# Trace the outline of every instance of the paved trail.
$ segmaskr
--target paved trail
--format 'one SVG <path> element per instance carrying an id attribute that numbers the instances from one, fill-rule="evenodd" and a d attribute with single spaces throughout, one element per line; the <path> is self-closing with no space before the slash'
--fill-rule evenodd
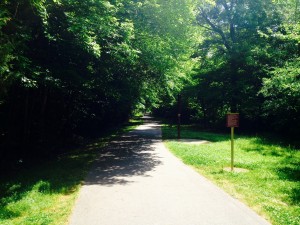
<path id="1" fill-rule="evenodd" d="M 243 204 L 231 197 L 215 186 L 209 181 L 186 166 L 166 149 L 161 141 L 161 130 L 159 125 L 153 121 L 146 120 L 144 125 L 112 142 L 99 157 L 88 176 L 82 189 L 70 220 L 70 225 L 271 225 L 257 215 Z"/>

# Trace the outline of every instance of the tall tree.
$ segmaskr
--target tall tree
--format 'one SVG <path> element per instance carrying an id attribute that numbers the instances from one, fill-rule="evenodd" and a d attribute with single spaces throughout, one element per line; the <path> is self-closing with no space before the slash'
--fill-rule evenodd
<path id="1" fill-rule="evenodd" d="M 239 84 L 248 64 L 249 60 L 253 60 L 253 48 L 260 45 L 259 40 L 260 38 L 258 32 L 260 30 L 274 29 L 278 22 L 275 7 L 271 0 L 267 1 L 259 1 L 219 0 L 213 1 L 201 1 L 198 8 L 198 25 L 204 28 L 205 37 L 201 47 L 207 49 L 206 53 L 208 57 L 222 57 L 224 62 L 228 63 L 228 69 L 227 73 L 230 78 L 229 86 L 227 88 L 230 92 L 230 107 L 232 111 L 238 111 L 242 95 L 241 96 L 242 89 Z"/>

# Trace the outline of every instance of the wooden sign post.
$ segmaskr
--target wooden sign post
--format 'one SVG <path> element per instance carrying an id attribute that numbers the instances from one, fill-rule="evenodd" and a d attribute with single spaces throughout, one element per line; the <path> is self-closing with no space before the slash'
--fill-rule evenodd
<path id="1" fill-rule="evenodd" d="M 228 113 L 227 116 L 227 127 L 230 127 L 231 129 L 231 171 L 235 170 L 234 169 L 234 129 L 235 127 L 239 127 L 239 114 L 237 113 Z"/>
<path id="2" fill-rule="evenodd" d="M 181 94 L 178 94 L 178 115 L 177 113 L 178 118 L 177 118 L 178 120 L 178 124 L 177 129 L 178 133 L 177 131 L 178 135 L 177 136 L 178 140 L 181 139 L 181 118 L 182 98 Z"/>

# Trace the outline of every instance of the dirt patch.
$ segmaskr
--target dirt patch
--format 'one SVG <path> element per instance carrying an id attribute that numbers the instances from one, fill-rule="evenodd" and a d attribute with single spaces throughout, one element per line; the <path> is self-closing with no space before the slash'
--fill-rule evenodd
<path id="1" fill-rule="evenodd" d="M 234 167 L 233 172 L 240 173 L 246 173 L 250 171 L 248 169 L 240 168 L 235 168 Z M 230 167 L 226 167 L 222 170 L 229 172 L 232 172 Z"/>
<path id="2" fill-rule="evenodd" d="M 192 139 L 182 139 L 178 140 L 173 140 L 175 141 L 183 143 L 192 144 L 206 144 L 210 143 L 210 142 L 206 140 Z"/>

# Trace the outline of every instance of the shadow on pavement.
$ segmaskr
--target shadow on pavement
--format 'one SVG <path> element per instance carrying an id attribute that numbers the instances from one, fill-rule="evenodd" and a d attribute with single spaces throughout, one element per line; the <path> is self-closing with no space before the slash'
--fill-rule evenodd
<path id="1" fill-rule="evenodd" d="M 154 170 L 159 165 L 162 163 L 159 157 L 154 153 L 155 149 L 154 144 L 161 141 L 161 134 L 159 125 L 147 118 L 144 125 L 140 126 L 135 130 L 128 133 L 113 141 L 106 147 L 102 151 L 98 159 L 96 160 L 92 169 L 85 181 L 85 185 L 93 185 L 97 184 L 110 186 L 113 185 L 125 185 L 132 182 L 129 178 L 136 175 L 147 176 L 147 172 Z"/>

